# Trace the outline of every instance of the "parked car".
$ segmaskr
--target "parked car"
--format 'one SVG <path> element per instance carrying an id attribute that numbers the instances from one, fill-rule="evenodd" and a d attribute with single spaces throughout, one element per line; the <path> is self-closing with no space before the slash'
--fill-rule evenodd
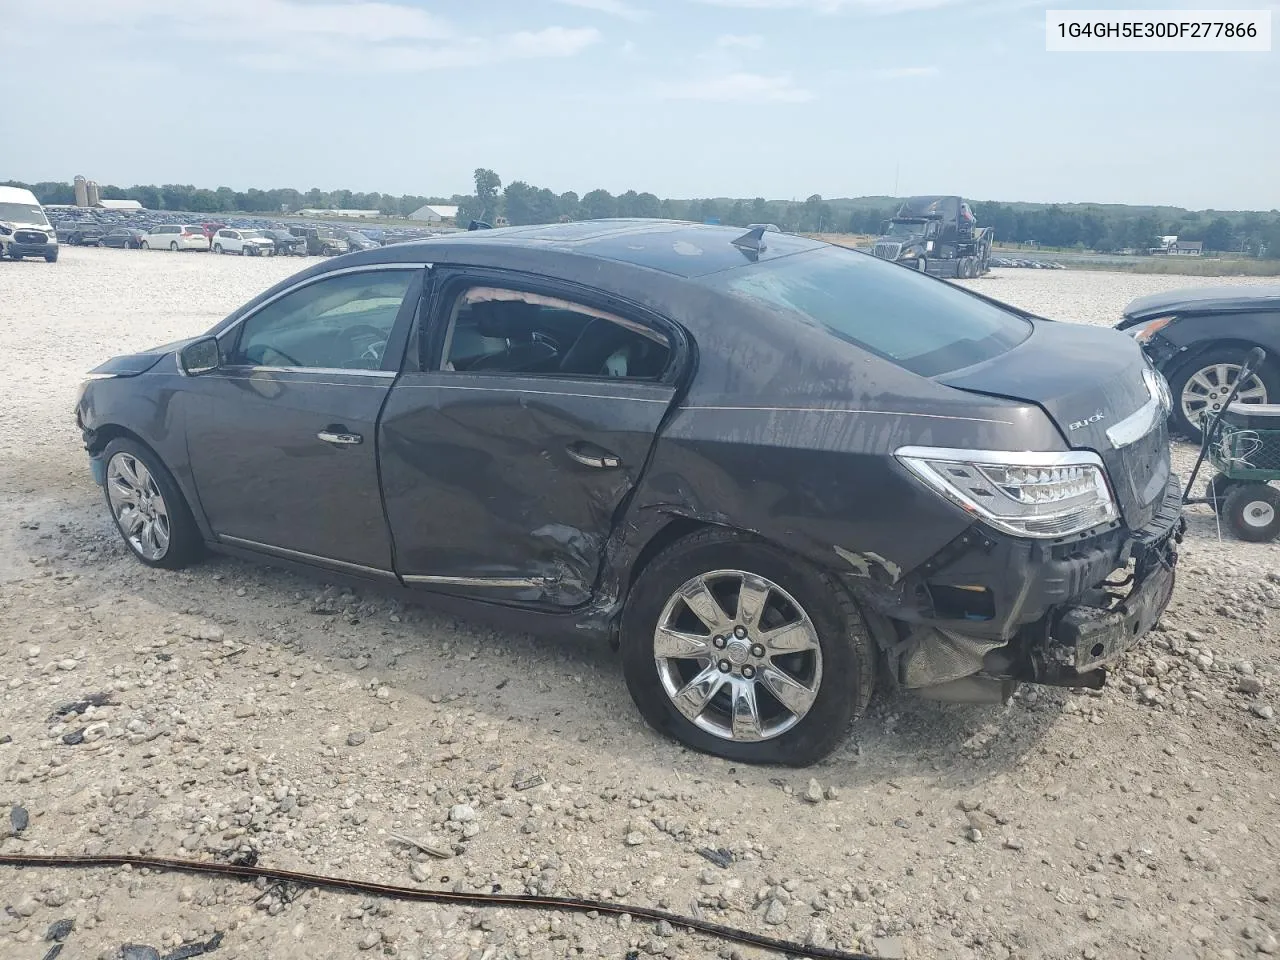
<path id="1" fill-rule="evenodd" d="M 147 236 L 147 231 L 136 228 L 119 227 L 109 231 L 103 235 L 100 241 L 100 245 L 106 247 L 115 247 L 125 249 L 140 249 L 143 241 Z"/>
<path id="2" fill-rule="evenodd" d="M 192 250 L 208 251 L 209 241 L 200 225 L 184 224 L 167 224 L 153 227 L 143 239 L 141 243 L 142 249 L 167 249 L 171 251 Z"/>
<path id="3" fill-rule="evenodd" d="M 306 245 L 306 254 L 311 255 L 332 256 L 348 252 L 350 248 L 348 241 L 337 233 L 335 229 L 323 226 L 289 226 L 290 233 L 304 240 Z"/>
<path id="4" fill-rule="evenodd" d="M 1174 429 L 1199 442 L 1201 421 L 1206 415 L 1219 411 L 1242 369 L 1245 356 L 1254 346 L 1261 346 L 1268 356 L 1264 364 L 1242 385 L 1236 401 L 1243 404 L 1280 404 L 1280 284 L 1253 286 L 1213 286 L 1167 291 L 1137 298 L 1126 307 L 1117 328 L 1131 334 L 1166 378 L 1174 400 L 1171 419 Z"/>
<path id="5" fill-rule="evenodd" d="M 238 254 L 246 256 L 261 256 L 275 254 L 274 241 L 262 230 L 228 228 L 219 230 L 213 237 L 213 252 L 220 254 Z"/>
<path id="6" fill-rule="evenodd" d="M 306 238 L 295 236 L 286 229 L 271 228 L 263 231 L 274 243 L 276 255 L 290 255 L 305 256 L 307 252 Z"/>
<path id="7" fill-rule="evenodd" d="M 83 222 L 65 222 L 56 228 L 59 241 L 74 246 L 96 246 L 100 244 L 105 232 L 102 228 L 95 223 Z"/>
<path id="8" fill-rule="evenodd" d="M 1004 700 L 1019 681 L 1096 688 L 1115 659 L 1148 631 L 1168 603 L 1182 525 L 1179 482 L 1170 469 L 1164 385 L 1133 341 L 1109 329 L 1047 321 L 883 260 L 799 236 L 665 222 L 600 221 L 480 231 L 385 247 L 318 264 L 270 288 L 197 338 L 104 362 L 83 386 L 75 414 L 112 517 L 130 551 L 147 566 L 179 568 L 210 547 L 417 591 L 530 632 L 597 636 L 620 645 L 625 679 L 642 714 L 658 729 L 695 748 L 739 761 L 809 764 L 830 751 L 868 701 L 876 679 L 941 700 Z"/>
<path id="9" fill-rule="evenodd" d="M 349 249 L 353 251 L 358 250 L 369 250 L 377 248 L 382 245 L 378 243 L 359 231 L 353 230 L 343 231 L 342 235 L 347 241 Z"/>
<path id="10" fill-rule="evenodd" d="M 49 262 L 55 262 L 58 256 L 59 240 L 56 230 L 51 224 L 34 194 L 26 188 L 0 186 L 0 260 L 7 258 L 20 261 L 26 257 L 42 257 Z"/>
<path id="11" fill-rule="evenodd" d="M 200 225 L 205 235 L 209 240 L 211 245 L 215 234 L 220 230 L 225 228 L 229 225 L 220 221 L 206 221 Z"/>

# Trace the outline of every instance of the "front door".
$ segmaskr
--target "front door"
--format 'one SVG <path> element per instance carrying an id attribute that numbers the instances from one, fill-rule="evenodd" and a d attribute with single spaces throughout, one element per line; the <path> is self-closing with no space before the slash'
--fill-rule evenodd
<path id="1" fill-rule="evenodd" d="M 404 371 L 388 399 L 379 434 L 384 495 L 394 540 L 397 572 L 409 585 L 486 599 L 558 607 L 575 607 L 590 598 L 606 542 L 623 504 L 640 477 L 658 429 L 674 397 L 679 340 L 676 329 L 629 309 L 503 278 L 457 275 L 441 279 L 419 371 Z"/>
<path id="2" fill-rule="evenodd" d="M 191 466 L 200 504 L 216 537 L 230 545 L 258 549 L 306 561 L 384 572 L 391 570 L 391 547 L 379 491 L 375 430 L 379 414 L 403 354 L 403 342 L 421 291 L 421 266 L 381 265 L 360 271 L 340 271 L 305 282 L 266 303 L 222 335 L 223 367 L 194 379 L 187 397 L 187 433 Z"/>

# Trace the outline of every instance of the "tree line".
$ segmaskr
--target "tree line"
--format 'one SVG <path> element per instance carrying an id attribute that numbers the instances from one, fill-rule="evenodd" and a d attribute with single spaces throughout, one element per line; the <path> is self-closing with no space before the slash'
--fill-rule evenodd
<path id="1" fill-rule="evenodd" d="M 890 197 L 825 199 L 816 193 L 802 200 L 782 200 L 718 198 L 677 199 L 631 190 L 615 195 L 604 189 L 558 192 L 520 180 L 505 184 L 493 169 L 479 168 L 474 171 L 474 193 L 444 197 L 279 188 L 237 191 L 225 186 L 212 189 L 178 184 L 99 187 L 103 199 L 135 199 L 148 209 L 211 213 L 278 213 L 310 208 L 376 209 L 388 217 L 405 217 L 426 203 L 458 205 L 460 225 L 474 220 L 515 225 L 621 217 L 656 217 L 744 226 L 753 223 L 772 223 L 789 232 L 877 234 L 898 206 Z M 1015 204 L 976 200 L 972 206 L 979 223 L 993 228 L 998 241 L 1109 252 L 1125 250 L 1143 251 L 1156 245 L 1158 236 L 1175 235 L 1181 240 L 1202 241 L 1205 251 L 1280 258 L 1280 212 L 1223 212 L 1113 205 Z M 60 182 L 25 184 L 9 181 L 9 185 L 30 187 L 43 204 L 73 204 L 74 186 Z"/>

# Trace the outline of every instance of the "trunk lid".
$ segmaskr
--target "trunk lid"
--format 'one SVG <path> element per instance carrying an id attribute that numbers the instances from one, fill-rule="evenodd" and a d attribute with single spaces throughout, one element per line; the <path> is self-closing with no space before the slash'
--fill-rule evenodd
<path id="1" fill-rule="evenodd" d="M 934 378 L 947 386 L 975 393 L 1036 403 L 1051 418 L 1071 448 L 1093 450 L 1102 458 L 1124 522 L 1132 529 L 1140 529 L 1152 520 L 1164 493 L 1170 473 L 1167 427 L 1164 416 L 1156 416 L 1151 428 L 1134 441 L 1117 447 L 1106 432 L 1144 408 L 1152 398 L 1143 372 L 1147 365 L 1139 347 L 1131 338 L 1110 329 L 1036 319 L 1032 335 L 1010 351 L 980 364 Z"/>

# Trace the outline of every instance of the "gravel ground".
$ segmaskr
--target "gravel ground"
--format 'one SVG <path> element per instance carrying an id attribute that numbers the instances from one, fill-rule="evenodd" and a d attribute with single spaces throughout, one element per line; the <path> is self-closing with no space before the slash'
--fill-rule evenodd
<path id="1" fill-rule="evenodd" d="M 648 731 L 628 699 L 612 652 L 569 639 L 552 644 L 452 620 L 378 592 L 358 592 L 218 557 L 181 574 L 149 570 L 128 557 L 92 484 L 70 413 L 80 374 L 109 355 L 196 333 L 301 262 L 71 248 L 56 265 L 0 263 L 0 369 L 12 399 L 0 446 L 0 814 L 17 805 L 0 849 L 7 853 L 131 851 L 209 859 L 252 848 L 268 865 L 455 890 L 558 893 L 655 905 L 785 937 L 906 958 L 1228 958 L 1280 952 L 1278 659 L 1272 638 L 1280 613 L 1280 546 L 1218 540 L 1212 516 L 1196 509 L 1173 604 L 1160 629 L 1125 660 L 1114 683 L 1096 695 L 1026 688 L 1008 707 L 952 707 L 880 697 L 837 755 L 807 772 L 748 768 L 686 752 Z M 331 893 L 286 894 L 234 882 L 123 870 L 67 872 L 0 870 L 0 957 L 44 958 L 51 924 L 74 919 L 63 958 L 119 957 L 123 943 L 150 944 L 162 954 L 224 932 L 214 958 L 399 956 L 404 958 L 723 957 L 760 955 L 662 925 L 582 916 L 385 903 Z M 1109 324 L 1132 296 L 1203 279 L 1007 270 L 973 285 L 1048 316 Z M 59 718 L 57 708 L 98 692 L 111 703 Z M 452 854 L 439 860 L 395 840 L 408 836 Z M 698 847 L 732 852 L 724 869 L 698 855 Z M 512 784 L 535 774 L 546 784 L 519 791 Z"/>

